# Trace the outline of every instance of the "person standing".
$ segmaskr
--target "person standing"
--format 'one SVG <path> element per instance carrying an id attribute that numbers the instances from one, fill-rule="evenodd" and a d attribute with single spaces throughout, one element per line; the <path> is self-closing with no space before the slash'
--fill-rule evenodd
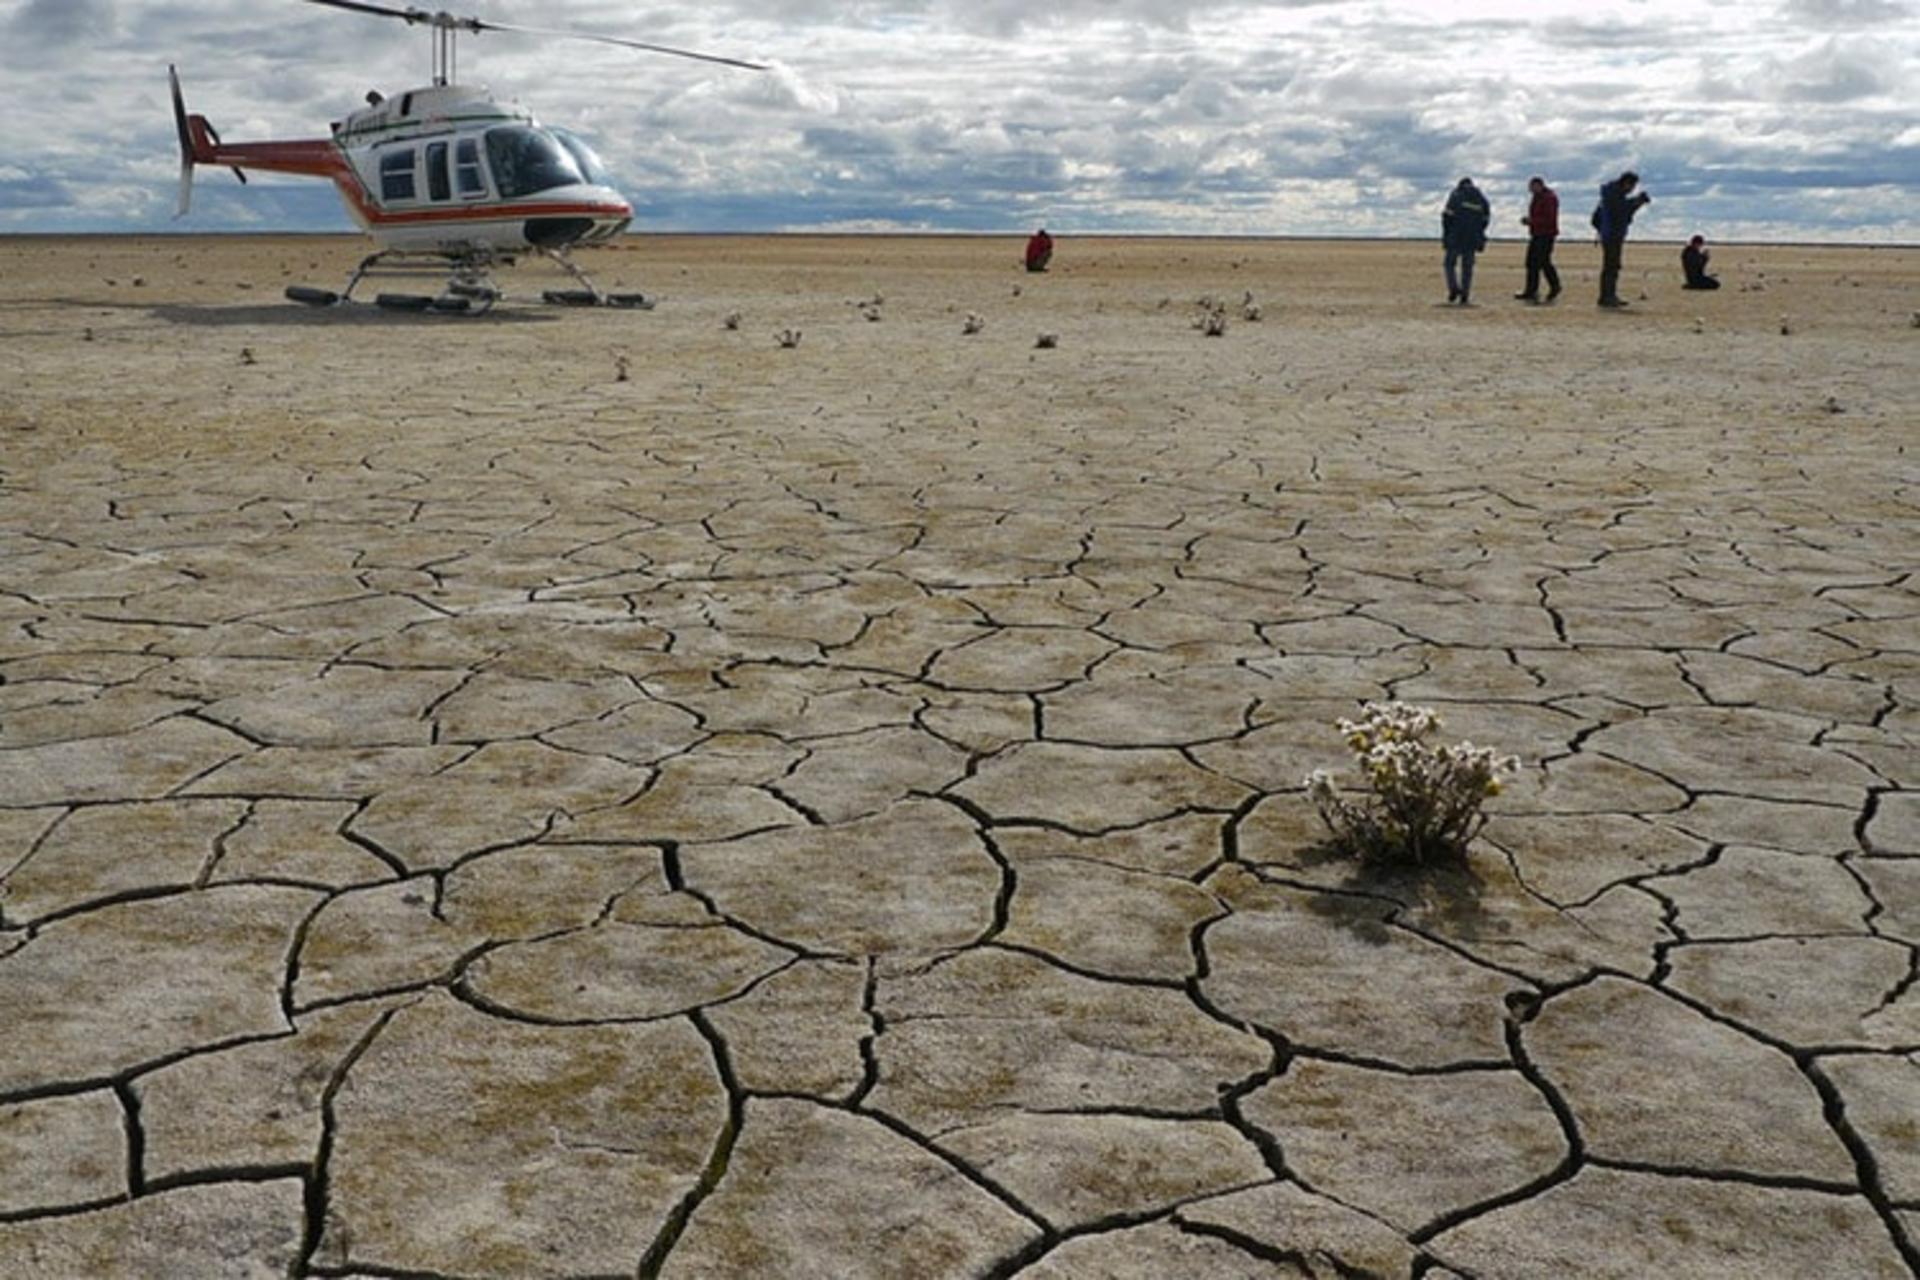
<path id="1" fill-rule="evenodd" d="M 1624 308 L 1628 304 L 1618 296 L 1618 281 L 1622 269 L 1624 245 L 1631 222 L 1638 211 L 1651 201 L 1650 194 L 1636 191 L 1640 176 L 1630 169 L 1600 188 L 1600 200 L 1593 216 L 1593 224 L 1599 236 L 1603 254 L 1598 305 L 1607 308 Z"/>
<path id="2" fill-rule="evenodd" d="M 1529 229 L 1529 243 L 1525 262 L 1526 272 L 1525 288 L 1515 298 L 1531 303 L 1541 303 L 1538 290 L 1543 276 L 1549 288 L 1545 303 L 1552 303 L 1562 291 L 1559 276 L 1552 262 L 1552 256 L 1559 231 L 1559 198 L 1543 179 L 1537 176 L 1529 180 L 1531 199 L 1529 211 L 1520 221 Z"/>
<path id="3" fill-rule="evenodd" d="M 1442 217 L 1442 235 L 1444 250 L 1444 273 L 1449 293 L 1448 302 L 1469 305 L 1475 257 L 1486 246 L 1486 233 L 1491 217 L 1490 203 L 1469 178 L 1463 177 L 1448 198 Z"/>

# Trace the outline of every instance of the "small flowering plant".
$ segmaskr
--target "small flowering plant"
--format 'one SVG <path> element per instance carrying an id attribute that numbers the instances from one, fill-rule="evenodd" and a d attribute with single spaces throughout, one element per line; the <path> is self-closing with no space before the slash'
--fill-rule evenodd
<path id="1" fill-rule="evenodd" d="M 1363 859 L 1420 864 L 1443 858 L 1460 859 L 1487 819 L 1480 811 L 1485 800 L 1501 792 L 1501 777 L 1518 771 L 1519 759 L 1464 741 L 1452 746 L 1430 746 L 1423 740 L 1442 725 L 1434 710 L 1398 702 L 1366 704 L 1360 721 L 1341 720 L 1336 724 L 1356 758 L 1372 794 L 1358 802 L 1340 795 L 1331 772 L 1317 769 L 1304 780 L 1308 794 L 1332 834 L 1336 846 Z"/>

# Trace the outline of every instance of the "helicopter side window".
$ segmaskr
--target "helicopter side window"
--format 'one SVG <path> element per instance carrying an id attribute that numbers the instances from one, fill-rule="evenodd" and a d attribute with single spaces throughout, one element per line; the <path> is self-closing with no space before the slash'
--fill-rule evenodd
<path id="1" fill-rule="evenodd" d="M 488 130 L 486 137 L 488 157 L 501 197 L 512 199 L 563 186 L 580 184 L 585 180 L 571 154 L 546 131 L 526 126 L 504 126 Z"/>
<path id="2" fill-rule="evenodd" d="M 456 142 L 456 182 L 460 196 L 464 199 L 484 198 L 487 190 L 485 179 L 481 165 L 478 142 L 472 139 L 464 139 Z"/>
<path id="3" fill-rule="evenodd" d="M 436 202 L 450 200 L 452 192 L 448 167 L 449 149 L 446 143 L 432 143 L 426 149 L 426 164 L 429 198 Z"/>
<path id="4" fill-rule="evenodd" d="M 414 147 L 408 146 L 389 151 L 381 158 L 380 165 L 382 197 L 383 201 L 409 201 L 416 198 L 415 174 L 416 154 Z"/>

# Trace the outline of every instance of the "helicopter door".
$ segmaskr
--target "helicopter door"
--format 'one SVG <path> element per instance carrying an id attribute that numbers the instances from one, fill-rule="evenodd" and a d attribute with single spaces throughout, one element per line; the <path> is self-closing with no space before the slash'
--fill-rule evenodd
<path id="1" fill-rule="evenodd" d="M 429 144 L 426 149 L 426 165 L 429 199 L 435 202 L 443 202 L 449 200 L 452 194 L 451 179 L 448 166 L 449 148 L 445 142 Z"/>
<path id="2" fill-rule="evenodd" d="M 462 200 L 473 200 L 484 199 L 487 194 L 487 185 L 482 166 L 478 142 L 474 139 L 463 139 L 455 143 L 455 174 L 458 193 Z"/>

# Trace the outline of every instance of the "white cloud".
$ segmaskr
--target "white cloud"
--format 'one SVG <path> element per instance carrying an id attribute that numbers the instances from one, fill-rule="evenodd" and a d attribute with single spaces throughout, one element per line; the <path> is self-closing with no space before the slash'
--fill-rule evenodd
<path id="1" fill-rule="evenodd" d="M 1749 221 L 1807 237 L 1873 234 L 1919 239 L 1920 148 L 1910 122 L 1920 114 L 1920 14 L 1894 0 L 1787 0 L 1770 7 L 1699 0 L 1492 0 L 1469 6 L 1410 0 L 1200 3 L 1196 0 L 785 0 L 665 0 L 639 10 L 624 0 L 446 0 L 487 19 L 607 33 L 773 61 L 761 76 L 590 45 L 491 34 L 462 42 L 462 74 L 592 134 L 649 228 L 907 227 L 1010 230 L 1042 211 L 1061 228 L 1429 235 L 1447 186 L 1471 172 L 1503 208 L 1517 207 L 1526 175 L 1545 172 L 1578 207 L 1602 177 L 1636 162 L 1661 198 L 1645 221 L 1656 234 Z M 5 66 L 10 126 L 0 146 L 0 229 L 166 225 L 174 150 L 164 64 L 180 62 L 190 102 L 234 138 L 320 135 L 372 86 L 391 91 L 425 80 L 427 41 L 420 30 L 286 0 L 0 0 L 0 66 Z M 193 225 L 348 226 L 325 187 L 263 180 L 242 192 L 208 174 Z"/>
<path id="2" fill-rule="evenodd" d="M 1897 89 L 1912 70 L 1911 63 L 1903 66 L 1896 55 L 1871 36 L 1846 39 L 1831 38 L 1816 47 L 1775 65 L 1773 81 L 1778 86 L 1773 96 L 1783 99 L 1825 102 L 1843 102 L 1884 95 Z"/>
<path id="3" fill-rule="evenodd" d="M 49 50 L 76 45 L 83 41 L 109 38 L 116 32 L 117 24 L 114 0 L 25 0 L 7 25 L 8 44 L 17 54 L 44 53 Z"/>
<path id="4" fill-rule="evenodd" d="M 1785 11 L 1789 18 L 1817 27 L 1868 27 L 1899 22 L 1912 16 L 1913 10 L 1911 4 L 1889 0 L 1787 0 Z"/>

